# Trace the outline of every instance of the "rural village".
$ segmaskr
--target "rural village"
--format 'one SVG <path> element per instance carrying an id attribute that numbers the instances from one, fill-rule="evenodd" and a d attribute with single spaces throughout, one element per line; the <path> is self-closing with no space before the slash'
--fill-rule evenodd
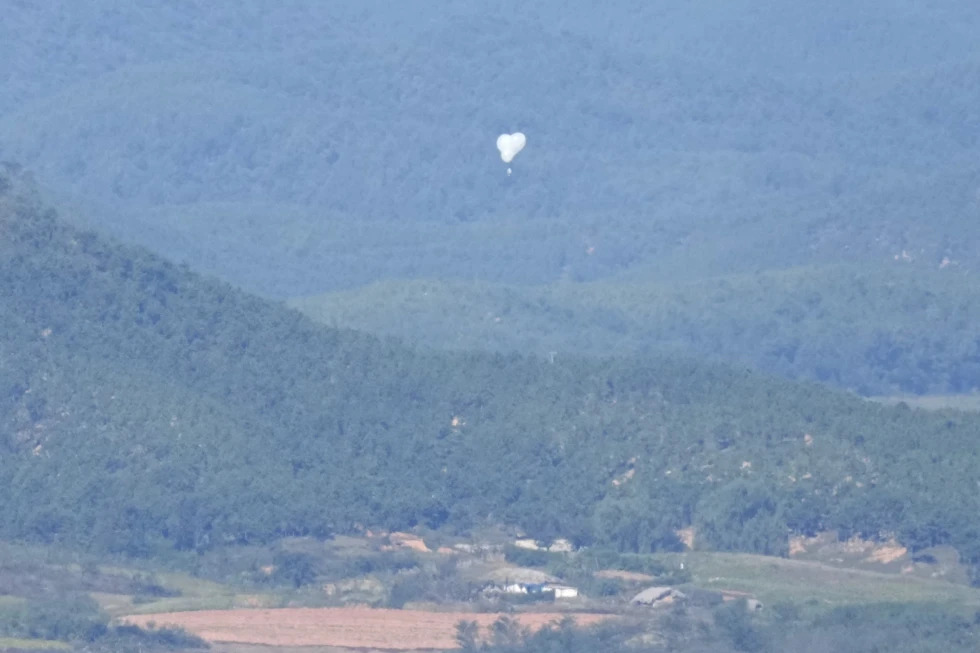
<path id="1" fill-rule="evenodd" d="M 102 605 L 124 622 L 145 627 L 175 625 L 203 638 L 223 653 L 252 651 L 238 646 L 325 646 L 374 650 L 441 650 L 458 648 L 460 624 L 473 622 L 479 637 L 488 637 L 498 621 L 534 631 L 570 619 L 581 628 L 602 623 L 630 624 L 644 643 L 662 643 L 678 618 L 709 623 L 712 610 L 726 604 L 748 613 L 767 614 L 772 599 L 780 611 L 779 597 L 798 597 L 803 590 L 795 579 L 802 573 L 812 576 L 814 597 L 827 592 L 827 600 L 863 600 L 872 580 L 879 591 L 889 591 L 898 584 L 912 582 L 938 592 L 963 573 L 952 551 L 939 550 L 929 557 L 913 557 L 899 545 L 855 539 L 839 543 L 833 533 L 793 540 L 790 559 L 689 550 L 675 554 L 627 555 L 578 548 L 565 539 L 543 542 L 498 533 L 481 541 L 449 541 L 444 535 L 428 539 L 413 533 L 365 530 L 362 537 L 340 536 L 324 542 L 299 537 L 283 542 L 278 564 L 263 564 L 244 574 L 255 587 L 284 577 L 284 566 L 312 564 L 311 575 L 297 578 L 292 590 L 245 591 L 215 586 L 195 597 L 195 591 L 135 601 L 116 596 L 99 596 Z"/>

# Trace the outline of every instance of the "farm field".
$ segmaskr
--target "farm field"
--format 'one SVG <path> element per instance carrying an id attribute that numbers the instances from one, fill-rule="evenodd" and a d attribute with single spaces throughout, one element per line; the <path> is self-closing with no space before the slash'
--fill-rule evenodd
<path id="1" fill-rule="evenodd" d="M 692 573 L 692 585 L 705 589 L 742 594 L 757 598 L 768 604 L 790 602 L 808 606 L 815 613 L 846 605 L 895 603 L 918 604 L 936 604 L 955 606 L 968 611 L 980 608 L 980 590 L 946 580 L 920 577 L 900 573 L 876 571 L 854 567 L 836 567 L 825 563 L 743 554 L 694 552 L 664 556 L 671 560 L 683 559 Z"/>
<path id="2" fill-rule="evenodd" d="M 329 646 L 364 649 L 404 650 L 457 648 L 455 637 L 457 623 L 464 620 L 477 622 L 482 632 L 503 615 L 491 613 L 444 612 L 353 607 L 336 608 L 298 608 L 239 610 L 215 610 L 141 615 L 125 618 L 128 623 L 144 626 L 150 623 L 179 626 L 211 642 L 233 643 L 278 646 Z M 570 616 L 581 626 L 593 625 L 611 617 L 603 614 L 543 612 L 512 615 L 522 626 L 536 630 Z"/>

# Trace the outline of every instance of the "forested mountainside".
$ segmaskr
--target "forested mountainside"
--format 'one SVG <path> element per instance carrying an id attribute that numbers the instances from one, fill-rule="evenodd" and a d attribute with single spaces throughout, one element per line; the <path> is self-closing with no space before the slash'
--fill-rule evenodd
<path id="1" fill-rule="evenodd" d="M 851 389 L 866 396 L 900 393 L 969 393 L 980 388 L 980 283 L 976 277 L 951 268 L 924 272 L 898 262 L 883 268 L 840 266 L 773 271 L 680 284 L 598 283 L 523 287 L 470 282 L 388 281 L 353 290 L 291 300 L 290 304 L 323 323 L 400 337 L 429 347 L 529 352 L 544 355 L 573 352 L 597 355 L 634 355 L 638 353 L 670 353 L 732 361 L 786 377 L 815 380 Z"/>
<path id="2" fill-rule="evenodd" d="M 809 3 L 717 0 L 690 5 L 632 0 L 601 8 L 580 0 L 465 2 L 396 8 L 388 2 L 263 4 L 245 11 L 237 1 L 147 3 L 122 9 L 106 0 L 84 5 L 58 0 L 7 6 L 0 29 L 0 56 L 7 72 L 0 100 L 0 157 L 20 161 L 38 172 L 77 222 L 93 225 L 265 295 L 284 297 L 315 294 L 393 278 L 430 278 L 528 284 L 619 278 L 662 281 L 832 263 L 879 265 L 905 253 L 915 268 L 934 270 L 944 259 L 976 273 L 980 259 L 980 166 L 975 152 L 980 139 L 980 4 L 967 0 Z M 528 144 L 508 178 L 492 144 L 498 133 L 518 129 L 528 133 Z"/>
<path id="3" fill-rule="evenodd" d="M 788 533 L 837 528 L 845 535 L 893 533 L 912 548 L 952 542 L 970 561 L 980 561 L 975 518 L 980 503 L 975 485 L 980 419 L 957 413 L 922 414 L 903 407 L 886 407 L 809 383 L 789 383 L 745 370 L 667 357 L 583 358 L 421 351 L 357 333 L 320 326 L 287 307 L 251 296 L 136 249 L 67 225 L 37 199 L 18 173 L 8 168 L 0 176 L 0 482 L 0 537 L 60 542 L 145 556 L 168 547 L 191 549 L 270 540 L 286 534 L 328 535 L 370 525 L 401 529 L 418 525 L 462 531 L 483 524 L 514 524 L 541 538 L 561 535 L 630 552 L 677 547 L 674 529 L 694 524 L 703 547 L 785 553 Z"/>

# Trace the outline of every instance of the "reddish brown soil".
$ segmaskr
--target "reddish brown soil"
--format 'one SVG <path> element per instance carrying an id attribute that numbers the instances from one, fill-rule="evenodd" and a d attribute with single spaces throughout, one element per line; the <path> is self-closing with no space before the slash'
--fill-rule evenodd
<path id="1" fill-rule="evenodd" d="M 476 621 L 484 634 L 486 628 L 499 618 L 500 614 L 384 609 L 375 609 L 363 607 L 339 608 L 301 608 L 194 611 L 130 616 L 123 619 L 129 623 L 145 626 L 149 622 L 155 622 L 157 626 L 172 625 L 179 626 L 211 642 L 228 642 L 282 646 L 327 646 L 397 650 L 458 648 L 455 640 L 456 624 L 461 620 Z M 512 615 L 524 626 L 534 630 L 571 615 L 580 626 L 592 625 L 606 619 L 608 615 L 580 613 L 522 613 Z"/>

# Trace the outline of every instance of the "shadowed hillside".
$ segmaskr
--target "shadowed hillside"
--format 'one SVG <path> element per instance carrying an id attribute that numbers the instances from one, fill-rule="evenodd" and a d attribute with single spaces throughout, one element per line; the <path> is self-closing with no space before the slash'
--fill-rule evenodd
<path id="1" fill-rule="evenodd" d="M 324 323 L 388 335 L 439 348 L 534 352 L 539 355 L 578 353 L 605 355 L 660 352 L 735 361 L 786 377 L 819 380 L 867 394 L 968 392 L 980 387 L 980 345 L 975 326 L 980 320 L 980 287 L 974 277 L 950 267 L 934 271 L 918 270 L 896 261 L 889 269 L 877 270 L 852 267 L 807 268 L 722 278 L 683 284 L 598 283 L 524 287 L 461 282 L 415 281 L 378 283 L 364 288 L 293 300 L 289 303 Z"/>

